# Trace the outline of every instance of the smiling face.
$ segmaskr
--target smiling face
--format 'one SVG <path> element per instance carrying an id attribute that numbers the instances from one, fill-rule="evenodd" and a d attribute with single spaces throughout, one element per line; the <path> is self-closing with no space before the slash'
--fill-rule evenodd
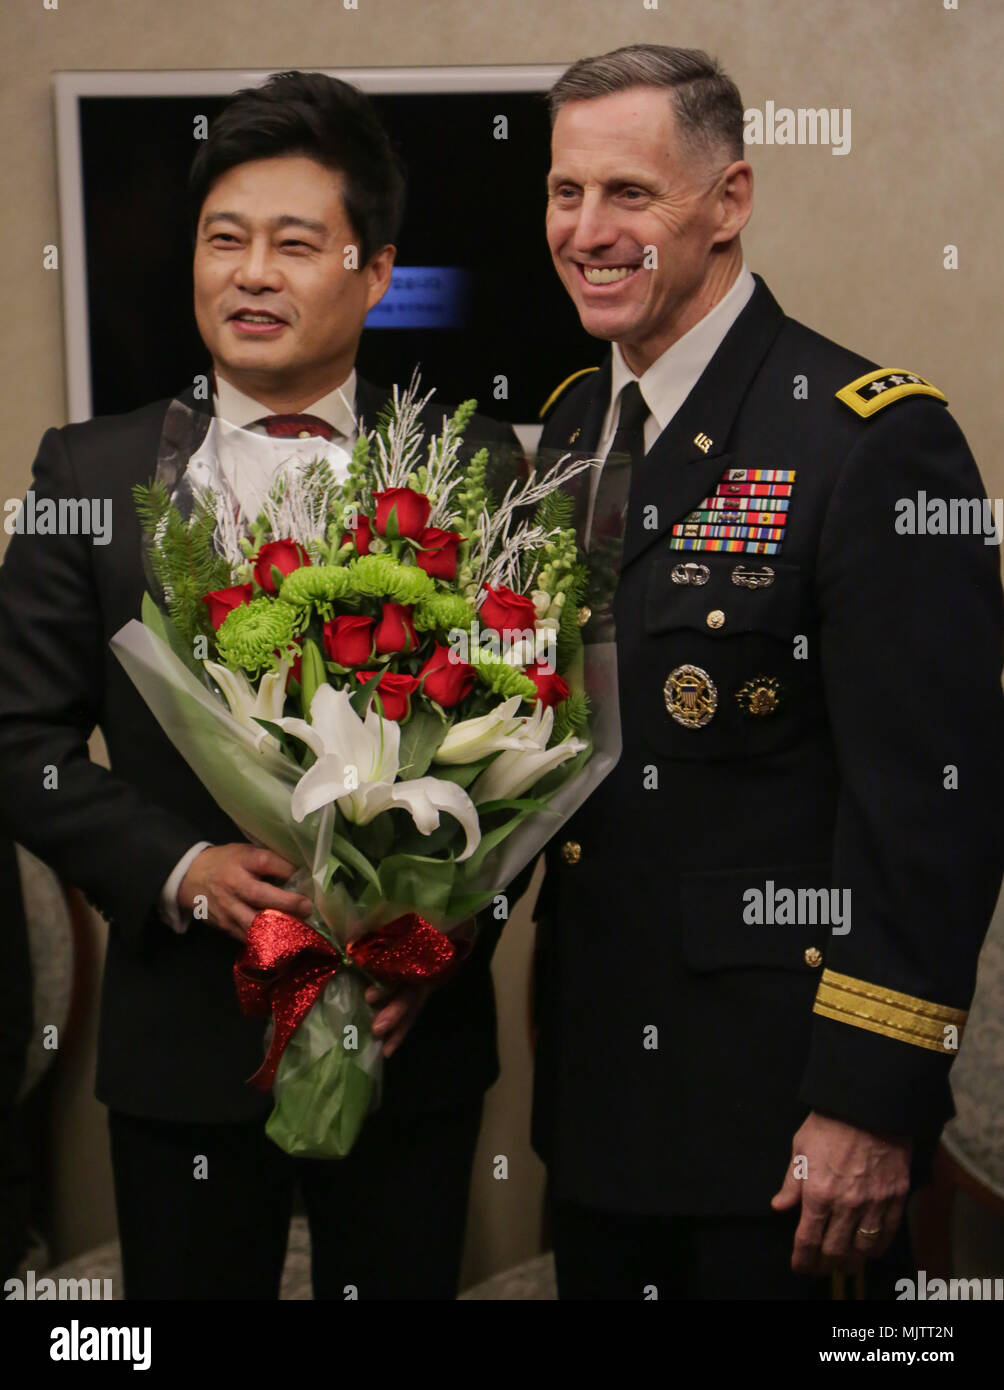
<path id="1" fill-rule="evenodd" d="M 366 314 L 387 290 L 394 258 L 393 246 L 381 247 L 361 269 L 346 268 L 350 248 L 359 244 L 344 207 L 343 175 L 306 156 L 285 156 L 242 163 L 227 171 L 213 184 L 200 212 L 193 267 L 195 320 L 219 375 L 275 411 L 298 411 L 341 384 L 351 372 Z"/>
<path id="2" fill-rule="evenodd" d="M 721 156 L 691 152 L 679 139 L 671 94 L 667 90 L 638 87 L 606 96 L 568 102 L 559 109 L 552 133 L 552 162 L 548 182 L 546 234 L 554 265 L 578 310 L 584 329 L 595 337 L 619 342 L 629 365 L 638 375 L 712 308 L 736 277 L 743 261 L 738 234 L 751 212 L 750 165 Z"/>

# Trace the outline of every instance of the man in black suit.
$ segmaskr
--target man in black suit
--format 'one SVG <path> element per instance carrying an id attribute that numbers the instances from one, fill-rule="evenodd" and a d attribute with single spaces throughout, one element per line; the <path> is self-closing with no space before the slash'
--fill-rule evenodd
<path id="1" fill-rule="evenodd" d="M 739 236 L 753 207 L 739 92 L 713 61 L 699 52 L 641 45 L 574 64 L 553 89 L 547 235 L 552 258 L 588 332 L 613 344 L 601 367 L 560 392 L 541 447 L 609 455 L 582 518 L 592 551 L 627 518 L 614 604 L 623 753 L 615 769 L 551 844 L 538 914 L 535 1146 L 547 1162 L 560 1296 L 568 1298 L 826 1297 L 831 1270 L 866 1270 L 869 1296 L 885 1296 L 910 1261 L 900 1223 L 911 1182 L 920 1180 L 951 1105 L 948 1076 L 973 988 L 976 960 L 1001 880 L 1001 592 L 992 520 L 977 469 L 941 392 L 914 372 L 876 366 L 793 321 L 744 263 Z M 924 525 L 930 509 L 961 524 Z M 598 615 L 581 611 L 586 640 Z"/>
<path id="2" fill-rule="evenodd" d="M 109 638 L 138 612 L 145 585 L 132 487 L 153 474 L 168 401 L 129 413 L 47 431 L 34 466 L 35 510 L 44 499 L 110 498 L 114 529 L 109 545 L 80 534 L 16 534 L 0 575 L 0 748 L 6 829 L 83 890 L 109 923 L 96 1090 L 108 1107 L 126 1296 L 137 1298 L 267 1298 L 277 1296 L 295 1182 L 299 1180 L 311 1228 L 316 1298 L 451 1298 L 456 1291 L 471 1164 L 485 1090 L 498 1074 L 489 928 L 453 980 L 426 1000 L 419 990 L 369 996 L 387 1059 L 384 1098 L 348 1159 L 290 1159 L 263 1134 L 270 1101 L 245 1083 L 262 1058 L 262 1027 L 240 1015 L 233 986 L 232 961 L 257 910 L 270 906 L 303 915 L 310 903 L 280 886 L 295 867 L 276 854 L 249 846 L 173 749 L 110 650 Z M 369 101 L 352 87 L 317 74 L 286 73 L 235 96 L 218 119 L 192 168 L 195 313 L 214 366 L 212 403 L 191 387 L 179 394 L 184 404 L 260 432 L 323 435 L 350 448 L 361 416 L 371 428 L 389 393 L 356 378 L 353 364 L 366 313 L 388 289 L 403 201 L 403 177 Z M 86 741 L 97 724 L 105 734 L 111 771 L 89 762 Z M 467 439 L 512 441 L 511 430 L 476 416 Z M 423 423 L 439 429 L 443 410 L 428 406 Z M 208 901 L 208 920 L 192 920 L 199 897 Z"/>

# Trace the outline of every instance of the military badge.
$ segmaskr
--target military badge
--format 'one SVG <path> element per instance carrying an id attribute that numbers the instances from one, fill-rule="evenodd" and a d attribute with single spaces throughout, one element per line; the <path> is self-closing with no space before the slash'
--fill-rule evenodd
<path id="1" fill-rule="evenodd" d="M 731 575 L 731 581 L 735 586 L 751 589 L 757 589 L 769 587 L 774 582 L 775 572 L 772 567 L 765 565 L 756 570 L 748 568 L 740 564 L 733 569 Z"/>
<path id="2" fill-rule="evenodd" d="M 757 676 L 743 684 L 734 696 L 743 712 L 754 717 L 766 717 L 774 714 L 781 705 L 783 690 L 780 682 L 773 677 Z"/>
<path id="3" fill-rule="evenodd" d="M 700 667 L 684 665 L 674 669 L 668 676 L 664 685 L 664 698 L 667 709 L 673 720 L 686 728 L 696 729 L 705 726 L 713 717 L 717 708 L 718 698 L 716 686 L 709 674 Z"/>
<path id="4" fill-rule="evenodd" d="M 707 565 L 692 562 L 676 564 L 671 571 L 671 579 L 674 584 L 702 586 L 707 583 L 710 577 L 710 571 Z"/>

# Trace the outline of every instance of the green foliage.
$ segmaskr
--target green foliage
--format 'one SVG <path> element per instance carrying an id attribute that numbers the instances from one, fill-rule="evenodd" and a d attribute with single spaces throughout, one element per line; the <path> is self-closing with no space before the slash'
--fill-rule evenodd
<path id="1" fill-rule="evenodd" d="M 163 483 L 158 481 L 152 481 L 149 485 L 134 485 L 132 492 L 142 531 L 150 538 L 154 535 L 161 521 L 171 508 L 170 498 Z"/>
<path id="2" fill-rule="evenodd" d="M 578 612 L 584 597 L 588 582 L 588 570 L 584 564 L 579 563 L 572 566 L 566 577 L 565 600 L 561 610 L 555 645 L 556 666 L 559 671 L 565 671 L 573 664 L 582 644 L 581 628 L 578 622 Z"/>
<path id="3" fill-rule="evenodd" d="M 312 702 L 316 692 L 326 681 L 326 674 L 323 656 L 317 644 L 313 640 L 308 639 L 301 641 L 301 680 L 300 701 L 303 718 L 309 722 Z"/>
<path id="4" fill-rule="evenodd" d="M 459 403 L 449 422 L 449 427 L 452 433 L 457 436 L 463 436 L 477 408 L 477 399 L 471 398 Z"/>
<path id="5" fill-rule="evenodd" d="M 534 516 L 534 524 L 540 526 L 547 532 L 556 528 L 567 529 L 572 528 L 574 517 L 574 499 L 570 494 L 560 488 L 543 497 L 537 505 Z"/>
<path id="6" fill-rule="evenodd" d="M 453 501 L 458 511 L 454 515 L 454 523 L 468 538 L 476 533 L 477 519 L 488 500 L 487 481 L 487 471 L 489 452 L 487 448 L 482 448 L 475 453 L 466 467 L 464 478 L 453 494 Z"/>
<path id="7" fill-rule="evenodd" d="M 231 581 L 229 565 L 212 544 L 216 523 L 214 495 L 210 492 L 196 501 L 187 523 L 171 502 L 163 483 L 153 482 L 147 486 L 138 485 L 132 489 L 141 528 L 149 539 L 152 570 L 161 590 L 173 625 L 184 645 L 190 649 L 200 634 L 212 641 L 213 631 L 203 596 L 208 592 L 229 586 Z"/>
<path id="8" fill-rule="evenodd" d="M 549 748 L 561 742 L 570 735 L 580 734 L 587 729 L 589 714 L 589 701 L 584 692 L 575 691 L 555 709 L 552 733 L 548 743 Z"/>

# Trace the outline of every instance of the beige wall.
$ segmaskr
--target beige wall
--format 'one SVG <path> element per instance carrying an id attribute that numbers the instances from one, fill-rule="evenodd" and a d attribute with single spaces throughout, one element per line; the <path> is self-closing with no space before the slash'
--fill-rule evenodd
<path id="1" fill-rule="evenodd" d="M 1000 301 L 999 228 L 994 206 L 1000 183 L 1000 144 L 992 117 L 1004 17 L 996 0 L 958 0 L 958 10 L 946 10 L 941 0 L 842 0 L 841 4 L 781 0 L 659 0 L 658 9 L 640 0 L 363 0 L 352 11 L 337 0 L 64 0 L 52 11 L 39 0 L 6 0 L 0 20 L 0 103 L 5 163 L 5 197 L 0 211 L 5 331 L 0 337 L 1 498 L 22 494 L 43 429 L 65 419 L 59 276 L 42 269 L 42 247 L 59 239 L 50 79 L 53 71 L 78 69 L 335 67 L 459 63 L 564 63 L 577 56 L 641 40 L 703 46 L 719 54 L 738 82 L 746 104 L 852 108 L 852 150 L 841 158 L 820 147 L 757 147 L 750 151 L 757 177 L 757 213 L 745 240 L 748 259 L 792 315 L 884 364 L 915 370 L 943 388 L 972 444 L 992 497 L 1004 493 L 1004 465 L 998 449 L 997 320 L 991 306 Z M 529 1073 L 524 1004 L 529 921 L 526 902 L 509 927 L 498 962 L 506 1075 L 491 1095 L 475 1175 L 467 1273 L 477 1278 L 535 1250 L 542 1174 L 526 1143 Z M 58 1119 L 57 1254 L 70 1254 L 104 1237 L 114 1229 L 102 1111 L 90 1096 L 93 1054 L 67 1059 Z M 510 1178 L 500 1183 L 490 1175 L 493 1155 L 508 1155 Z M 943 246 L 959 246 L 959 270 L 942 269 Z"/>

